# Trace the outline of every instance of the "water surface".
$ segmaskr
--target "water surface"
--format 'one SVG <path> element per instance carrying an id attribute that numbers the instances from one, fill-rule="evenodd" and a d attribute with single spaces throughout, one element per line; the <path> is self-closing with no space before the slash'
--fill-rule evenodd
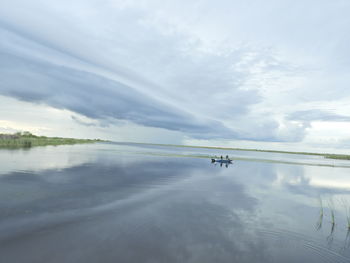
<path id="1" fill-rule="evenodd" d="M 0 262 L 195 262 L 350 262 L 350 240 L 347 224 L 347 218 L 350 206 L 350 183 L 348 163 L 343 161 L 327 160 L 314 156 L 245 152 L 238 151 L 226 152 L 209 149 L 166 147 L 100 143 L 102 144 L 39 147 L 25 150 L 0 150 Z M 213 164 L 206 158 L 195 158 L 227 153 L 235 159 L 233 164 L 227 167 Z"/>

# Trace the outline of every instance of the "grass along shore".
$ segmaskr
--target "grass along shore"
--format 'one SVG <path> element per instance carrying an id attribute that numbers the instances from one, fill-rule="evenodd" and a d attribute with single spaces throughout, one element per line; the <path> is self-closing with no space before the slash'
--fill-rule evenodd
<path id="1" fill-rule="evenodd" d="M 184 145 L 164 144 L 144 143 L 136 143 L 132 142 L 130 143 L 143 145 L 164 146 L 174 147 L 187 148 L 200 148 L 207 149 L 224 150 L 222 151 L 229 150 L 243 151 L 264 152 L 274 153 L 291 154 L 310 155 L 317 156 L 321 156 L 328 159 L 349 160 L 350 160 L 350 155 L 342 154 L 321 153 L 303 152 L 284 151 L 276 150 L 251 149 L 241 148 L 237 148 L 206 146 L 196 146 Z"/>
<path id="2" fill-rule="evenodd" d="M 38 146 L 57 145 L 78 144 L 99 142 L 102 140 L 94 139 L 96 140 L 86 139 L 65 138 L 55 137 L 37 136 L 32 134 L 29 132 L 19 132 L 14 134 L 0 134 L 0 148 L 26 148 Z"/>

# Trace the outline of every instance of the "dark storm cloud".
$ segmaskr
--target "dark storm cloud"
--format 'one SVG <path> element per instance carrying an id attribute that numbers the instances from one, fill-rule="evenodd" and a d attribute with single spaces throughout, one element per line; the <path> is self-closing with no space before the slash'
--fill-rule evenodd
<path id="1" fill-rule="evenodd" d="M 227 135 L 231 132 L 220 123 L 215 121 L 206 121 L 201 123 L 192 116 L 178 109 L 173 108 L 142 93 L 124 84 L 101 77 L 94 74 L 65 67 L 37 61 L 29 60 L 4 53 L 0 53 L 0 71 L 2 78 L 0 85 L 0 94 L 13 97 L 21 100 L 42 103 L 61 109 L 67 109 L 76 112 L 93 119 L 104 120 L 108 118 L 113 118 L 131 121 L 142 125 L 192 133 L 214 134 L 215 129 L 219 126 L 221 131 L 226 131 Z"/>
<path id="2" fill-rule="evenodd" d="M 25 32 L 21 29 L 2 23 L 0 29 L 0 37 L 2 41 L 0 45 L 0 72 L 2 80 L 0 84 L 0 94 L 35 103 L 42 103 L 56 108 L 69 110 L 97 120 L 105 126 L 109 123 L 113 124 L 114 120 L 124 120 L 150 127 L 154 127 L 183 132 L 197 138 L 237 138 L 241 136 L 232 129 L 226 127 L 221 121 L 214 118 L 198 117 L 180 107 L 173 106 L 157 98 L 157 87 L 153 86 L 153 91 L 136 89 L 130 85 L 90 72 L 71 67 L 59 62 L 76 60 L 80 63 L 85 63 L 96 66 L 92 61 L 75 55 L 70 51 L 64 50 Z M 197 77 L 202 94 L 190 92 L 185 97 L 193 99 L 193 104 L 202 103 L 204 98 L 211 94 L 208 88 L 215 83 L 215 71 L 223 72 L 227 75 L 217 59 L 207 59 L 203 61 L 190 62 L 180 76 L 181 82 L 171 88 L 180 91 L 176 94 L 181 94 L 189 85 L 193 86 Z M 235 96 L 241 98 L 245 103 L 232 106 L 231 115 L 242 113 L 250 102 L 241 92 L 235 91 Z M 131 72 L 114 68 L 121 75 L 131 77 L 148 85 L 150 84 Z M 228 89 L 222 80 L 218 83 L 223 91 Z M 177 68 L 186 61 L 174 59 Z M 209 61 L 211 66 L 205 66 Z M 171 83 L 177 83 L 175 78 Z M 75 118 L 75 122 L 82 123 Z M 254 102 L 256 97 L 251 96 Z M 211 106 L 206 103 L 202 105 Z M 201 69 L 196 71 L 196 67 Z"/>

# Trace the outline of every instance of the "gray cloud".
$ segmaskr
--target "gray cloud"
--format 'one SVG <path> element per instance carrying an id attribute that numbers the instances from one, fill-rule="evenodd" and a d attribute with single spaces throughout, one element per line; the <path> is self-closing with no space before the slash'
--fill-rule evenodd
<path id="1" fill-rule="evenodd" d="M 225 130 L 224 126 L 218 122 L 212 121 L 207 121 L 202 123 L 189 114 L 180 110 L 164 104 L 121 83 L 114 81 L 86 72 L 75 70 L 71 68 L 61 67 L 43 62 L 31 61 L 2 53 L 0 53 L 0 69 L 2 80 L 0 92 L 4 95 L 15 97 L 21 100 L 47 104 L 57 108 L 68 109 L 94 119 L 103 119 L 112 118 L 128 120 L 143 125 L 193 133 L 214 134 L 216 128 L 222 126 L 220 130 Z"/>
<path id="2" fill-rule="evenodd" d="M 304 121 L 308 122 L 313 121 L 330 121 L 349 122 L 350 120 L 350 116 L 341 115 L 333 113 L 329 111 L 316 109 L 312 109 L 314 110 L 310 110 L 296 111 L 292 113 L 287 116 L 287 119 L 291 120 Z"/>
<path id="3" fill-rule="evenodd" d="M 65 59 L 66 56 L 70 57 L 70 53 L 64 53 L 41 41 L 34 41 L 18 35 L 17 31 L 9 32 L 9 26 L 2 30 L 2 39 L 7 40 L 2 43 L 0 70 L 3 81 L 0 85 L 0 94 L 13 97 L 21 100 L 47 104 L 54 107 L 73 111 L 94 119 L 104 120 L 104 126 L 109 119 L 112 123 L 114 119 L 130 121 L 144 126 L 155 127 L 184 132 L 196 138 L 234 138 L 243 137 L 233 130 L 228 128 L 219 120 L 214 120 L 213 116 L 196 116 L 191 109 L 181 107 L 181 96 L 188 105 L 196 105 L 196 111 L 208 96 L 214 97 L 227 91 L 231 85 L 234 93 L 227 95 L 234 99 L 240 98 L 244 103 L 228 106 L 232 109 L 228 112 L 224 104 L 219 108 L 207 109 L 207 113 L 216 113 L 220 112 L 224 115 L 235 115 L 246 112 L 246 107 L 256 102 L 256 97 L 251 92 L 240 91 L 230 83 L 231 79 L 226 82 L 219 76 L 215 76 L 216 72 L 221 72 L 229 77 L 225 65 L 221 65 L 218 57 L 210 56 L 204 60 L 192 61 L 188 58 L 176 59 L 172 60 L 173 65 L 168 73 L 186 64 L 186 59 L 189 59 L 185 70 L 177 72 L 182 81 L 175 85 L 170 84 L 178 82 L 175 78 L 169 83 L 170 90 L 159 90 L 159 94 L 170 93 L 174 96 L 181 95 L 178 99 L 180 103 L 179 108 L 157 98 L 157 91 L 139 89 L 115 80 L 110 79 L 100 75 L 66 66 L 58 65 L 52 62 L 53 58 Z M 41 51 L 49 55 L 43 58 L 32 55 L 31 52 L 36 55 Z M 196 79 L 201 92 L 196 92 Z M 219 85 L 218 89 L 212 94 L 215 84 Z M 165 50 L 168 55 L 175 50 Z M 146 86 L 151 84 L 143 82 Z"/>
<path id="4" fill-rule="evenodd" d="M 71 117 L 73 121 L 74 121 L 81 125 L 89 127 L 94 127 L 99 126 L 97 123 L 89 122 L 83 120 L 76 116 L 72 115 Z M 103 127 L 103 125 L 100 125 L 101 126 Z"/>
<path id="5" fill-rule="evenodd" d="M 296 54 L 303 57 L 303 53 L 297 45 L 301 40 L 307 51 L 314 48 L 314 40 L 324 43 L 325 37 L 319 32 L 309 34 L 315 27 L 307 23 L 310 14 L 296 4 L 291 7 L 291 12 L 300 14 L 300 24 L 307 25 L 306 29 L 295 31 L 295 20 L 278 12 L 261 12 L 260 4 L 255 3 L 249 8 L 244 4 L 232 1 L 224 1 L 222 6 L 213 5 L 208 1 L 201 1 L 190 4 L 164 3 L 160 1 L 99 1 L 76 1 L 73 6 L 68 0 L 53 4 L 38 0 L 30 3 L 19 0 L 1 4 L 0 13 L 0 94 L 35 103 L 43 103 L 59 109 L 67 109 L 96 120 L 97 125 L 114 125 L 121 120 L 149 127 L 154 127 L 181 132 L 191 137 L 203 139 L 242 139 L 246 140 L 296 142 L 302 140 L 306 134 L 307 122 L 314 118 L 337 119 L 332 115 L 296 112 L 282 119 L 276 114 L 284 104 L 294 103 L 300 96 L 307 97 L 306 101 L 323 100 L 327 98 L 338 99 L 346 94 L 347 75 L 343 72 L 340 78 L 332 77 L 327 85 L 335 84 L 336 93 L 328 89 L 328 93 L 317 92 L 317 85 L 306 85 L 314 87 L 306 90 L 303 85 L 289 97 L 277 92 L 286 81 L 279 82 L 282 78 L 305 77 L 289 54 Z M 327 54 L 318 60 L 330 66 L 328 53 L 333 50 L 326 45 L 319 44 L 318 54 Z M 286 7 L 277 1 L 269 1 L 263 5 L 269 10 L 282 10 Z M 336 36 L 334 42 L 345 48 L 348 38 L 344 38 L 342 42 Z M 208 19 L 203 20 L 203 14 L 196 12 L 199 2 Z M 75 122 L 92 127 L 96 123 L 87 123 L 73 117 Z M 324 66 L 315 76 L 319 77 L 326 70 Z M 290 37 L 289 31 L 295 32 L 297 41 Z M 316 16 L 314 21 L 323 21 L 321 17 Z M 262 108 L 267 105 L 271 107 L 268 111 Z M 339 6 L 334 4 L 332 14 Z M 314 5 L 306 5 L 307 11 Z M 276 20 L 282 23 L 274 27 Z M 323 7 L 329 6 L 326 2 L 322 2 Z M 302 122 L 295 125 L 294 120 Z M 305 62 L 297 59 L 298 64 Z"/>

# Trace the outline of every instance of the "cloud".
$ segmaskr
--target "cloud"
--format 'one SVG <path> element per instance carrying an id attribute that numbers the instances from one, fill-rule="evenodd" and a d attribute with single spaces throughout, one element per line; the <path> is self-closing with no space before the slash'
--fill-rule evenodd
<path id="1" fill-rule="evenodd" d="M 71 119 L 77 123 L 84 126 L 91 127 L 95 127 L 99 125 L 98 123 L 92 122 L 87 121 L 80 118 L 74 115 L 71 115 Z"/>
<path id="2" fill-rule="evenodd" d="M 60 67 L 43 62 L 25 60 L 25 59 L 7 55 L 2 53 L 0 56 L 0 69 L 3 79 L 0 92 L 4 95 L 15 97 L 21 100 L 47 104 L 53 107 L 67 109 L 76 112 L 93 119 L 103 119 L 112 118 L 128 120 L 142 125 L 195 133 L 206 132 L 214 132 L 214 128 L 223 125 L 218 122 L 210 121 L 201 123 L 190 115 L 183 112 L 179 109 L 175 109 L 158 101 L 119 82 L 114 81 L 86 72 L 75 70 L 71 68 Z"/>
<path id="3" fill-rule="evenodd" d="M 70 1 L 50 2 L 37 0 L 31 3 L 19 0 L 6 3 L 2 3 L 0 11 L 0 94 L 35 103 L 41 103 L 60 109 L 66 109 L 94 120 L 88 123 L 73 117 L 75 122 L 88 127 L 115 125 L 121 121 L 130 122 L 142 126 L 159 128 L 182 133 L 186 136 L 201 139 L 242 139 L 246 140 L 294 142 L 302 141 L 307 133 L 308 119 L 316 117 L 317 113 L 299 114 L 299 108 L 307 108 L 301 102 L 300 97 L 306 104 L 318 101 L 337 100 L 348 96 L 345 88 L 349 78 L 346 70 L 340 71 L 330 54 L 334 51 L 346 53 L 345 45 L 349 39 L 333 32 L 334 27 L 343 29 L 345 24 L 340 20 L 324 20 L 324 16 L 308 12 L 315 6 L 290 3 L 291 14 L 298 14 L 299 19 L 283 13 L 287 5 L 271 0 L 263 4 L 255 3 L 248 5 L 233 1 L 225 1 L 219 6 L 209 1 L 196 1 L 189 3 L 154 1 L 75 1 L 74 5 Z M 332 16 L 346 3 L 330 4 L 324 1 L 319 5 L 329 11 Z M 323 33 L 317 28 L 322 28 L 335 37 L 329 43 Z M 326 72 L 331 73 L 327 83 L 320 79 Z M 333 86 L 326 92 L 319 92 L 326 87 Z M 262 5 L 269 11 L 261 13 Z M 329 115 L 320 114 L 325 118 L 335 118 Z M 342 59 L 344 69 L 348 66 Z M 203 12 L 196 12 L 199 6 Z M 290 113 L 293 105 L 295 113 Z M 315 50 L 315 41 L 319 44 Z M 314 23 L 308 23 L 310 18 Z"/>
<path id="4" fill-rule="evenodd" d="M 23 30 L 15 30 L 9 31 L 9 27 L 3 26 L 2 36 L 5 40 L 2 45 L 0 70 L 3 80 L 0 87 L 1 94 L 36 103 L 43 103 L 54 107 L 73 111 L 93 119 L 104 120 L 126 120 L 145 126 L 162 128 L 186 133 L 199 138 L 230 138 L 239 137 L 238 133 L 226 127 L 221 120 L 213 117 L 221 113 L 223 116 L 236 115 L 246 112 L 249 105 L 257 101 L 257 97 L 250 91 L 239 90 L 227 69 L 233 59 L 227 59 L 223 64 L 221 57 L 213 54 L 201 58 L 201 53 L 191 57 L 186 50 L 182 54 L 179 47 L 173 44 L 165 48 L 156 56 L 155 60 L 169 57 L 168 69 L 163 71 L 163 76 L 168 75 L 163 89 L 154 84 L 148 82 L 131 71 L 127 74 L 131 79 L 127 84 L 94 72 L 78 69 L 70 60 L 68 64 L 66 57 L 74 61 L 69 52 L 65 52 L 33 37 L 28 39 L 26 34 L 18 35 Z M 243 102 L 230 104 L 220 103 L 220 108 L 210 106 L 210 101 L 223 100 L 219 97 L 225 97 Z M 180 41 L 173 37 L 166 39 L 159 34 L 160 40 L 175 43 Z M 140 55 L 139 64 L 144 64 L 146 58 L 155 63 L 149 56 L 144 57 Z M 126 72 L 119 72 L 118 68 L 114 68 L 114 75 L 123 76 Z M 160 64 L 152 66 L 153 72 L 147 75 L 155 74 L 154 69 L 161 69 Z M 158 39 L 146 40 L 153 43 L 157 43 Z M 174 57 L 175 53 L 181 54 L 178 58 Z M 135 80 L 139 84 L 131 86 Z M 162 74 L 157 78 L 162 81 Z M 79 61 L 81 64 L 89 59 Z"/>
<path id="5" fill-rule="evenodd" d="M 347 116 L 334 113 L 324 110 L 314 109 L 312 110 L 308 110 L 296 111 L 292 113 L 290 113 L 287 117 L 287 119 L 292 120 L 303 121 L 307 122 L 316 121 L 326 121 L 345 122 L 349 122 L 350 120 L 350 116 Z"/>

